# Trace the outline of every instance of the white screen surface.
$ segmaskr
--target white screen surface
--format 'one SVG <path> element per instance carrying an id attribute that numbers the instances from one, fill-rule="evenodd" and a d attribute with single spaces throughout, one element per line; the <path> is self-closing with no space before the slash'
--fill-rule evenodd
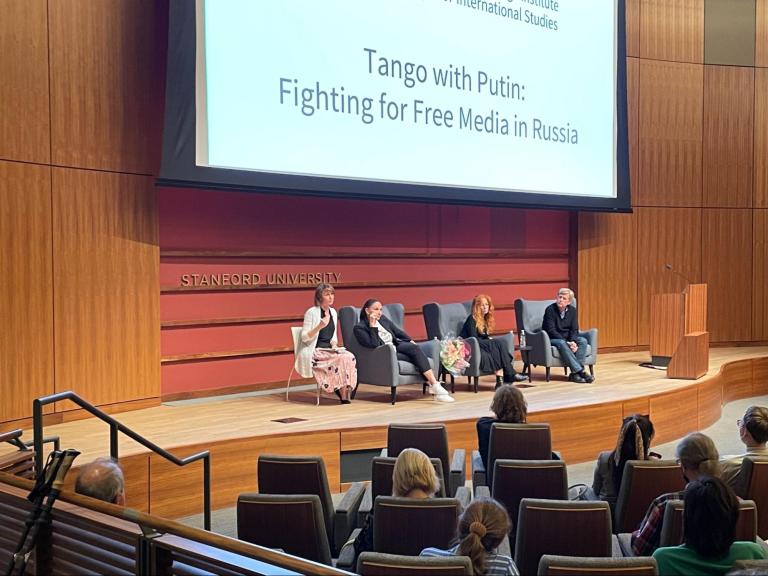
<path id="1" fill-rule="evenodd" d="M 206 0 L 198 31 L 204 49 L 198 56 L 198 95 L 204 89 L 204 106 L 198 106 L 198 152 L 199 166 L 331 178 L 607 198 L 616 197 L 616 53 L 616 6 L 612 0 L 499 0 L 492 2 L 465 0 L 274 0 Z"/>

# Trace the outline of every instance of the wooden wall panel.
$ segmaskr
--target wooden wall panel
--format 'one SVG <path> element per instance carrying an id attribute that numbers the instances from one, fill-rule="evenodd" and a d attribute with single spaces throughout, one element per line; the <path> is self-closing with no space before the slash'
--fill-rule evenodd
<path id="1" fill-rule="evenodd" d="M 638 225 L 637 255 L 638 269 L 638 293 L 636 310 L 638 315 L 638 344 L 646 346 L 649 342 L 650 299 L 653 294 L 676 292 L 681 292 L 689 282 L 696 283 L 701 280 L 701 209 L 691 208 L 637 208 Z M 665 270 L 665 264 L 671 264 L 674 271 Z"/>
<path id="2" fill-rule="evenodd" d="M 702 63 L 704 55 L 704 0 L 640 0 L 640 57 L 645 58 L 681 62 Z"/>
<path id="3" fill-rule="evenodd" d="M 768 303 L 766 299 L 766 288 L 768 284 L 768 210 L 760 209 L 752 212 L 753 222 L 752 269 L 753 276 L 751 285 L 753 309 L 752 324 L 752 339 L 760 341 L 768 340 Z"/>
<path id="4" fill-rule="evenodd" d="M 755 72 L 754 122 L 754 207 L 768 208 L 768 68 L 757 68 Z"/>
<path id="5" fill-rule="evenodd" d="M 753 395 L 752 390 L 752 360 L 743 360 L 724 365 L 721 371 L 721 376 L 723 384 L 723 402 L 728 403 L 734 400 L 742 398 L 747 398 Z"/>
<path id="6" fill-rule="evenodd" d="M 145 174 L 155 173 L 159 163 L 159 140 L 162 124 L 168 0 L 99 0 L 69 0 L 50 3 L 51 87 L 51 144 L 53 163 L 58 165 Z"/>
<path id="7" fill-rule="evenodd" d="M 625 5 L 625 19 L 626 41 L 626 55 L 632 57 L 640 57 L 640 0 L 626 0 Z"/>
<path id="8" fill-rule="evenodd" d="M 746 341 L 751 340 L 752 308 L 752 219 L 751 211 L 746 209 L 704 209 L 702 219 L 702 282 L 708 283 L 708 312 L 707 327 L 710 334 L 710 342 L 723 342 Z"/>
<path id="9" fill-rule="evenodd" d="M 626 307 L 627 299 L 634 301 L 637 297 L 637 218 L 635 214 L 607 214 L 583 212 L 579 214 L 579 240 L 578 251 L 579 295 L 580 322 L 582 326 L 598 326 L 600 331 L 600 347 L 635 345 L 637 341 L 637 315 Z"/>
<path id="10" fill-rule="evenodd" d="M 727 66 L 705 66 L 704 75 L 703 179 L 703 205 L 715 207 L 752 207 L 754 68 Z"/>
<path id="11" fill-rule="evenodd" d="M 47 15 L 47 0 L 3 0 L 0 21 L 0 100 L 0 159 L 45 163 L 49 162 L 50 150 Z"/>
<path id="12" fill-rule="evenodd" d="M 634 204 L 644 206 L 701 206 L 703 84 L 703 66 L 699 65 L 640 60 L 639 157 L 639 184 Z"/>
<path id="13" fill-rule="evenodd" d="M 649 414 L 650 406 L 648 397 L 643 397 L 643 398 L 625 401 L 622 404 L 622 409 L 623 419 L 634 414 L 642 414 L 646 415 Z"/>
<path id="14" fill-rule="evenodd" d="M 723 394 L 723 379 L 721 374 L 719 377 L 708 378 L 698 386 L 698 429 L 702 430 L 713 424 L 719 420 L 722 414 Z"/>
<path id="15" fill-rule="evenodd" d="M 639 110 L 640 60 L 632 58 L 627 58 L 627 96 L 628 118 L 628 139 L 630 170 L 630 192 L 633 203 L 634 205 L 639 188 L 640 175 L 639 171 L 640 143 Z"/>
<path id="16" fill-rule="evenodd" d="M 650 416 L 655 428 L 654 444 L 659 445 L 680 438 L 693 430 L 697 429 L 698 423 L 698 390 L 697 386 L 688 386 L 682 389 L 650 398 Z"/>
<path id="17" fill-rule="evenodd" d="M 33 399 L 53 392 L 53 298 L 51 276 L 51 198 L 50 167 L 0 161 L 0 268 L 3 280 L 0 290 L 0 317 L 2 324 L 0 337 L 0 422 L 31 417 Z"/>
<path id="18" fill-rule="evenodd" d="M 92 403 L 106 404 L 159 396 L 160 385 L 158 265 L 159 259 L 155 189 L 150 178 L 146 177 L 57 168 L 53 172 L 53 226 L 55 305 L 56 391 L 73 390 Z"/>
<path id="19" fill-rule="evenodd" d="M 752 394 L 755 396 L 768 395 L 768 358 L 753 359 L 753 387 Z"/>
<path id="20" fill-rule="evenodd" d="M 755 56 L 755 66 L 762 67 L 768 67 L 768 0 L 756 0 L 756 33 Z"/>

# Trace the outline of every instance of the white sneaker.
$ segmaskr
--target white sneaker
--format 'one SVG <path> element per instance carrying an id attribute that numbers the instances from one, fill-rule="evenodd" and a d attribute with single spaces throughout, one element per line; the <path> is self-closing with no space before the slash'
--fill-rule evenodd
<path id="1" fill-rule="evenodd" d="M 434 400 L 448 403 L 456 401 L 439 382 L 434 385 L 430 385 L 428 390 L 430 394 L 434 395 Z"/>

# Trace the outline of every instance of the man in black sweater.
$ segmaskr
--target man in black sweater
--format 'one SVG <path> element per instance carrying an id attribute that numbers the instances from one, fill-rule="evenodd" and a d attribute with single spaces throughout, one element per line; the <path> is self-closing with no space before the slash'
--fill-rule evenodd
<path id="1" fill-rule="evenodd" d="M 587 340 L 579 335 L 579 329 L 576 308 L 570 305 L 574 293 L 568 288 L 563 288 L 558 291 L 557 301 L 546 308 L 543 321 L 543 330 L 548 333 L 552 345 L 557 347 L 563 363 L 569 367 L 571 372 L 569 378 L 570 382 L 585 383 L 591 383 L 595 379 L 584 371 L 584 361 L 587 350 Z"/>

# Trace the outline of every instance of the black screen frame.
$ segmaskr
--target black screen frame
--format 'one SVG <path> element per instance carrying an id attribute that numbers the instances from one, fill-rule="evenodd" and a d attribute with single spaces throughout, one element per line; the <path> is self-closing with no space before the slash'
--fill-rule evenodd
<path id="1" fill-rule="evenodd" d="M 625 0 L 616 0 L 617 18 L 616 106 L 617 110 L 616 143 L 616 197 L 605 198 L 460 187 L 440 186 L 285 174 L 200 166 L 196 165 L 196 0 L 170 0 L 169 37 L 162 161 L 160 175 L 156 180 L 156 185 L 165 186 L 293 195 L 482 206 L 620 212 L 631 212 L 626 65 Z"/>

